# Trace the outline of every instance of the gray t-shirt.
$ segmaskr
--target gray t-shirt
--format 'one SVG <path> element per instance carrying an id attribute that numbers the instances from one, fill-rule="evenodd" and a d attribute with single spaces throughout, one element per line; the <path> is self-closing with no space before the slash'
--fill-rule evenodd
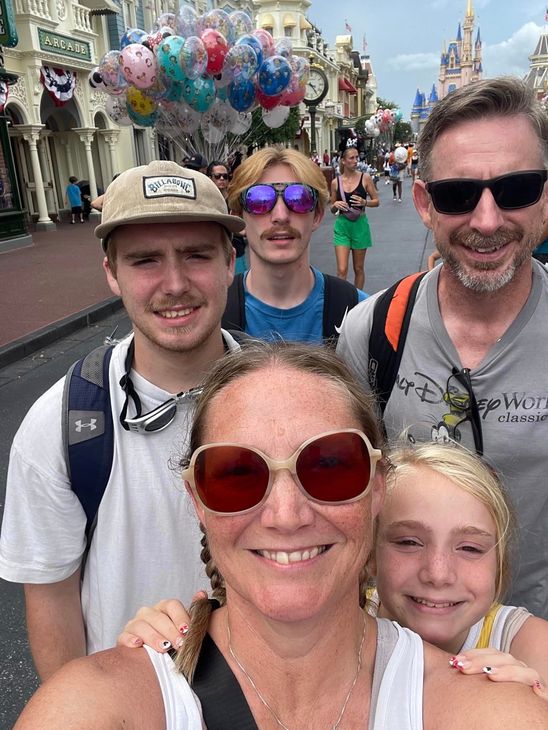
<path id="1" fill-rule="evenodd" d="M 528 300 L 519 314 L 500 340 L 493 346 L 479 366 L 471 371 L 471 383 L 478 405 L 483 434 L 485 458 L 497 471 L 515 507 L 519 528 L 518 550 L 513 565 L 513 582 L 508 602 L 525 606 L 534 614 L 548 618 L 548 271 L 533 260 L 533 284 Z M 424 277 L 420 285 L 397 378 L 385 411 L 384 420 L 389 439 L 397 439 L 405 428 L 411 441 L 455 439 L 473 451 L 474 441 L 470 422 L 457 423 L 462 416 L 452 412 L 447 396 L 448 388 L 453 398 L 467 395 L 454 378 L 448 383 L 453 367 L 462 368 L 459 357 L 442 321 L 437 298 L 438 267 Z M 374 306 L 379 294 L 361 303 L 348 313 L 336 350 L 355 371 L 362 385 L 368 388 L 368 344 Z"/>

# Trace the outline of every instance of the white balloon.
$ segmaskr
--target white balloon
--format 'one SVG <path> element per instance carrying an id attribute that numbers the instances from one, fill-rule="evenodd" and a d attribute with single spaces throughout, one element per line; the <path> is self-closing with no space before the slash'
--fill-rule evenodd
<path id="1" fill-rule="evenodd" d="M 240 135 L 244 134 L 248 131 L 251 126 L 252 122 L 252 116 L 251 112 L 239 112 L 237 116 L 230 129 L 231 134 Z"/>
<path id="2" fill-rule="evenodd" d="M 270 128 L 278 128 L 284 124 L 289 115 L 290 109 L 289 107 L 280 105 L 270 110 L 262 109 L 262 119 L 266 126 Z"/>

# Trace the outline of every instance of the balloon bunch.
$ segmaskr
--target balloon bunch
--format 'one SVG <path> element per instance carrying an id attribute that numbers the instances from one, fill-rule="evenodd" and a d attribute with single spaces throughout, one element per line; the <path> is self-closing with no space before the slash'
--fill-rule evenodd
<path id="1" fill-rule="evenodd" d="M 364 124 L 366 132 L 369 137 L 377 138 L 382 134 L 389 135 L 393 131 L 395 124 L 403 118 L 403 113 L 398 109 L 385 109 L 379 108 Z"/>
<path id="2" fill-rule="evenodd" d="M 90 86 L 107 93 L 106 112 L 116 124 L 126 126 L 154 127 L 162 134 L 174 140 L 191 137 L 190 147 L 200 151 L 227 143 L 227 134 L 236 143 L 251 127 L 253 110 L 260 106 L 265 126 L 279 128 L 287 119 L 290 107 L 297 105 L 303 100 L 309 71 L 308 61 L 293 54 L 290 41 L 284 38 L 276 44 L 270 33 L 262 29 L 255 29 L 249 16 L 242 11 L 226 12 L 218 8 L 199 16 L 191 6 L 182 5 L 177 14 L 165 13 L 159 16 L 151 32 L 129 28 L 120 40 L 120 50 L 109 50 L 89 76 Z"/>

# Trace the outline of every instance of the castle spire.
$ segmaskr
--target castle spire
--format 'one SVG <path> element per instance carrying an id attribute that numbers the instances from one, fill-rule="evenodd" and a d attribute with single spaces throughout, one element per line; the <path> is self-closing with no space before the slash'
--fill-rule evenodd
<path id="1" fill-rule="evenodd" d="M 467 9 L 466 13 L 467 17 L 473 16 L 474 14 L 472 2 L 472 0 L 467 0 Z"/>

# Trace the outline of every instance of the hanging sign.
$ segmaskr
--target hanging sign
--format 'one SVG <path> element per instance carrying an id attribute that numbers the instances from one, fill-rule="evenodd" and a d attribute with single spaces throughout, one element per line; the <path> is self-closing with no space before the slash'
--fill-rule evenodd
<path id="1" fill-rule="evenodd" d="M 11 0 L 0 0 L 0 46 L 15 47 L 18 42 L 18 38 L 15 21 L 15 17 Z"/>

